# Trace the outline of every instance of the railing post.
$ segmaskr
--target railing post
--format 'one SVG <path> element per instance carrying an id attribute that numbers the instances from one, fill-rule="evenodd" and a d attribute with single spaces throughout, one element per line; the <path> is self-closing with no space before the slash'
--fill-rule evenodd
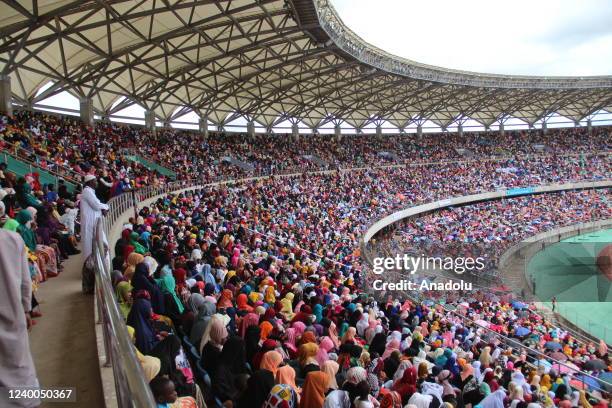
<path id="1" fill-rule="evenodd" d="M 136 189 L 132 189 L 132 198 L 134 210 L 134 221 L 135 223 L 138 217 L 138 209 L 136 197 Z"/>

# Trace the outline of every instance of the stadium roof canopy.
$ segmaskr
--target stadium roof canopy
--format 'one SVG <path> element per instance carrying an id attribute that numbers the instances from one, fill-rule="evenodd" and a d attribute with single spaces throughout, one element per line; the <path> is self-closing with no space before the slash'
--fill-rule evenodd
<path id="1" fill-rule="evenodd" d="M 108 116 L 136 102 L 164 121 L 170 121 L 193 110 L 213 123 L 221 126 L 241 116 L 270 128 L 287 119 L 293 123 L 301 121 L 312 128 L 345 121 L 357 129 L 386 120 L 400 128 L 430 120 L 443 128 L 472 118 L 486 126 L 515 116 L 531 124 L 554 112 L 578 121 L 598 110 L 612 108 L 612 76 L 590 77 L 543 77 L 484 74 L 433 67 L 397 57 L 366 43 L 345 26 L 328 0 L 130 0 L 80 1 L 5 0 L 0 7 L 0 71 L 10 77 L 14 101 L 30 105 L 65 90 L 80 98 L 92 98 L 95 113 Z M 55 83 L 37 96 L 39 89 L 50 81 Z"/>

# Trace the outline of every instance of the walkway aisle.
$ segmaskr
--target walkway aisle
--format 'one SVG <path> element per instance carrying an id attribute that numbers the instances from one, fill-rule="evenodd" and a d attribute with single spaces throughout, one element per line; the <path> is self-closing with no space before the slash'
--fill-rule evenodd
<path id="1" fill-rule="evenodd" d="M 77 403 L 49 403 L 42 405 L 51 408 L 72 407 L 103 408 L 104 402 L 100 378 L 94 326 L 93 295 L 84 295 L 81 290 L 81 277 L 82 255 L 74 255 L 64 262 L 64 270 L 59 276 L 42 283 L 36 293 L 37 298 L 41 305 L 42 318 L 35 318 L 37 323 L 30 332 L 30 344 L 38 377 L 42 387 L 59 386 L 67 386 L 76 387 Z"/>

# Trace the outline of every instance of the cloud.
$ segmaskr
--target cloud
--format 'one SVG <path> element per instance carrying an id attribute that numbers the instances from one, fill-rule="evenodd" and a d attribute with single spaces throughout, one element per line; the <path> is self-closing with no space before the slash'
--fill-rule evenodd
<path id="1" fill-rule="evenodd" d="M 403 0 L 332 0 L 340 16 L 349 27 L 368 42 L 389 52 L 419 62 L 456 69 L 507 74 L 536 75 L 612 75 L 612 1 L 606 0 L 516 0 L 511 3 L 486 0 L 472 0 L 460 2 L 453 0 L 432 0 L 427 2 Z"/>

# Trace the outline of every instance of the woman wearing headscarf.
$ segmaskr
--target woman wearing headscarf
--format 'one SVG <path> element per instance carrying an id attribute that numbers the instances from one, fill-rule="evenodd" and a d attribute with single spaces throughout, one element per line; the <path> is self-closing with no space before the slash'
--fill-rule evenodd
<path id="1" fill-rule="evenodd" d="M 490 346 L 486 346 L 482 351 L 479 358 L 480 364 L 481 362 L 482 369 L 485 369 L 491 367 L 492 360 L 491 355 L 491 348 Z"/>
<path id="2" fill-rule="evenodd" d="M 163 315 L 165 314 L 165 306 L 164 297 L 161 291 L 155 283 L 155 282 L 149 275 L 147 265 L 143 262 L 141 262 L 136 265 L 134 275 L 132 278 L 131 283 L 134 291 L 144 290 L 148 292 L 151 299 L 152 307 L 156 314 Z"/>
<path id="3" fill-rule="evenodd" d="M 403 403 L 406 404 L 409 398 L 416 392 L 417 378 L 417 371 L 415 367 L 408 367 L 404 372 L 403 376 L 396 382 L 392 386 L 391 390 L 399 393 L 402 398 Z"/>
<path id="4" fill-rule="evenodd" d="M 111 275 L 114 288 L 117 299 L 118 304 L 124 318 L 127 319 L 131 306 L 132 302 L 132 298 L 131 293 L 132 289 L 133 289 L 129 282 L 123 275 L 120 271 L 114 271 Z"/>
<path id="5" fill-rule="evenodd" d="M 129 236 L 129 245 L 130 245 L 134 248 L 134 252 L 138 253 L 139 254 L 144 255 L 147 253 L 147 249 L 141 244 L 137 241 L 140 237 L 140 235 L 136 232 L 131 232 Z"/>
<path id="6" fill-rule="evenodd" d="M 283 384 L 288 385 L 297 393 L 298 397 L 298 403 L 299 401 L 299 396 L 301 392 L 301 388 L 297 386 L 295 381 L 296 377 L 296 373 L 294 368 L 287 364 L 279 367 L 277 371 L 275 379 L 277 384 Z"/>
<path id="7" fill-rule="evenodd" d="M 160 375 L 167 375 L 175 384 L 177 391 L 180 396 L 195 396 L 193 372 L 187 359 L 182 349 L 180 339 L 174 335 L 169 335 L 151 350 L 149 354 L 160 359 L 161 362 Z"/>
<path id="8" fill-rule="evenodd" d="M 328 386 L 329 389 L 334 390 L 338 389 L 338 385 L 336 377 L 338 373 L 339 369 L 339 364 L 335 361 L 331 360 L 327 360 L 321 365 L 321 370 L 327 373 L 330 377 L 330 382 Z"/>
<path id="9" fill-rule="evenodd" d="M 321 323 L 323 316 L 323 306 L 320 304 L 315 304 L 312 310 L 313 310 L 313 314 L 315 317 L 315 323 Z"/>
<path id="10" fill-rule="evenodd" d="M 246 372 L 246 364 L 245 343 L 243 339 L 237 336 L 233 336 L 228 338 L 223 347 L 219 360 L 219 364 L 211 374 L 212 390 L 213 394 L 223 403 L 231 402 L 236 403 L 239 396 L 239 391 L 236 386 L 236 381 L 239 376 Z"/>
<path id="11" fill-rule="evenodd" d="M 431 403 L 438 400 L 433 396 L 422 393 L 416 392 L 411 395 L 406 406 L 406 407 L 411 408 L 430 408 Z"/>
<path id="12" fill-rule="evenodd" d="M 276 301 L 275 288 L 272 286 L 268 286 L 265 291 L 264 300 L 268 305 L 272 306 L 274 305 Z"/>
<path id="13" fill-rule="evenodd" d="M 203 334 L 200 342 L 202 367 L 208 372 L 213 372 L 218 365 L 223 345 L 228 336 L 228 334 L 223 316 L 216 314 L 212 316 L 212 317 Z"/>
<path id="14" fill-rule="evenodd" d="M 239 402 L 238 407 L 243 408 L 260 408 L 263 406 L 275 384 L 275 380 L 273 375 L 270 371 L 263 369 L 258 369 L 249 378 L 247 382 L 247 389 L 242 395 Z"/>
<path id="15" fill-rule="evenodd" d="M 295 314 L 293 312 L 293 305 L 292 303 L 295 295 L 291 292 L 288 292 L 283 299 L 280 300 L 281 306 L 280 314 L 284 319 L 286 321 L 290 321 L 294 318 Z"/>
<path id="16" fill-rule="evenodd" d="M 222 292 L 220 297 L 217 302 L 217 310 L 224 309 L 234 306 L 233 305 L 232 301 L 233 297 L 232 291 L 228 289 L 224 289 Z"/>
<path id="17" fill-rule="evenodd" d="M 259 367 L 260 369 L 264 369 L 269 371 L 276 377 L 277 372 L 280 365 L 283 361 L 282 355 L 278 351 L 272 350 L 265 353 L 262 358 Z"/>
<path id="18" fill-rule="evenodd" d="M 452 375 L 449 370 L 442 370 L 436 378 L 437 383 L 443 387 L 442 397 L 444 401 L 445 398 L 454 398 L 456 395 L 455 390 L 450 382 Z"/>
<path id="19" fill-rule="evenodd" d="M 31 185 L 27 183 L 26 178 L 20 177 L 17 181 L 15 188 L 15 195 L 17 202 L 21 208 L 33 207 L 37 209 L 42 208 L 42 202 L 33 196 L 32 189 Z"/>
<path id="20" fill-rule="evenodd" d="M 382 399 L 380 406 L 380 408 L 401 408 L 403 407 L 401 395 L 395 391 L 387 391 Z"/>
<path id="21" fill-rule="evenodd" d="M 364 313 L 359 320 L 356 325 L 357 333 L 360 337 L 364 337 L 366 329 L 368 329 L 370 325 L 369 322 L 369 314 Z"/>
<path id="22" fill-rule="evenodd" d="M 260 331 L 261 329 L 260 336 L 263 341 L 267 340 L 269 335 L 273 332 L 274 328 L 272 324 L 268 321 L 265 321 L 259 325 Z"/>
<path id="23" fill-rule="evenodd" d="M 385 360 L 395 351 L 399 351 L 400 343 L 400 341 L 396 339 L 392 339 L 386 346 L 384 352 L 381 357 L 384 361 Z"/>
<path id="24" fill-rule="evenodd" d="M 136 266 L 144 261 L 144 256 L 140 254 L 133 252 L 128 255 L 126 263 L 127 265 L 123 273 L 127 280 L 132 280 L 135 270 Z"/>
<path id="25" fill-rule="evenodd" d="M 190 332 L 189 339 L 192 344 L 199 348 L 199 343 L 201 340 L 205 330 L 216 310 L 215 305 L 205 300 L 202 302 L 198 302 L 197 313 Z"/>
<path id="26" fill-rule="evenodd" d="M 285 341 L 283 342 L 283 346 L 289 357 L 293 359 L 297 358 L 298 349 L 296 344 L 297 338 L 297 334 L 295 328 L 290 327 L 285 330 Z"/>
<path id="27" fill-rule="evenodd" d="M 301 370 L 300 370 L 302 378 L 305 378 L 307 374 L 312 371 L 319 371 L 320 369 L 319 365 L 316 359 L 318 351 L 318 345 L 314 343 L 307 343 L 301 345 L 298 350 L 298 359 Z"/>
<path id="28" fill-rule="evenodd" d="M 368 349 L 370 353 L 375 353 L 380 356 L 384 354 L 386 346 L 386 336 L 385 334 L 381 332 L 382 333 L 376 333 L 373 338 Z"/>
<path id="29" fill-rule="evenodd" d="M 250 326 L 246 331 L 244 336 L 247 362 L 249 362 L 253 368 L 254 358 L 261 349 L 260 344 L 260 330 L 258 326 Z"/>
<path id="30" fill-rule="evenodd" d="M 205 301 L 203 296 L 199 293 L 191 293 L 191 295 L 187 298 L 185 310 L 181 318 L 181 324 L 183 332 L 188 335 L 190 334 L 193 326 L 194 320 L 196 319 L 200 309 L 204 306 Z"/>
<path id="31" fill-rule="evenodd" d="M 480 392 L 479 384 L 473 375 L 473 367 L 469 364 L 464 364 L 460 373 L 455 379 L 457 387 L 461 390 L 461 397 L 464 404 L 470 404 L 473 406 L 481 400 L 482 396 Z M 447 362 L 447 366 L 451 360 L 450 358 Z M 448 370 L 452 373 L 454 371 Z"/>
<path id="32" fill-rule="evenodd" d="M 238 330 L 239 333 L 241 337 L 244 337 L 249 327 L 254 326 L 258 326 L 260 318 L 258 314 L 253 312 L 249 313 L 242 318 L 239 323 Z"/>
<path id="33" fill-rule="evenodd" d="M 356 342 L 355 335 L 356 337 L 356 331 L 355 327 L 349 327 L 345 332 L 341 340 L 341 344 L 355 344 Z"/>
<path id="34" fill-rule="evenodd" d="M 325 393 L 327 392 L 330 380 L 327 373 L 320 371 L 313 371 L 306 375 L 300 402 L 300 408 L 321 408 L 325 400 Z"/>
<path id="35" fill-rule="evenodd" d="M 268 397 L 265 403 L 261 408 L 298 408 L 299 400 L 299 394 L 290 386 L 286 384 L 279 383 L 272 388 Z"/>
<path id="36" fill-rule="evenodd" d="M 323 336 L 319 344 L 319 349 L 317 353 L 316 359 L 320 367 L 324 365 L 323 364 L 330 358 L 328 354 L 334 347 L 332 340 L 327 336 Z"/>
<path id="37" fill-rule="evenodd" d="M 247 294 L 243 293 L 241 293 L 237 296 L 236 300 L 236 304 L 238 311 L 241 311 L 249 313 L 253 311 L 253 307 L 248 304 L 248 298 Z"/>
<path id="38" fill-rule="evenodd" d="M 486 397 L 475 406 L 479 408 L 504 408 L 504 401 L 506 397 L 506 393 L 502 390 L 497 390 Z"/>
<path id="39" fill-rule="evenodd" d="M 495 376 L 494 372 L 489 370 L 484 374 L 482 382 L 483 384 L 487 384 L 489 388 L 490 392 L 494 392 L 498 390 L 499 389 L 499 385 Z"/>
<path id="40" fill-rule="evenodd" d="M 176 324 L 180 321 L 180 318 L 184 310 L 183 304 L 176 293 L 176 286 L 175 281 L 172 275 L 168 275 L 156 280 L 156 282 L 162 293 L 164 298 L 165 314 L 167 316 Z"/>
<path id="41" fill-rule="evenodd" d="M 156 336 L 156 334 L 151 322 L 151 303 L 146 299 L 140 298 L 135 300 L 129 313 L 127 319 L 127 324 L 135 329 L 135 344 L 139 351 L 144 354 L 148 354 L 158 342 L 159 340 Z"/>

